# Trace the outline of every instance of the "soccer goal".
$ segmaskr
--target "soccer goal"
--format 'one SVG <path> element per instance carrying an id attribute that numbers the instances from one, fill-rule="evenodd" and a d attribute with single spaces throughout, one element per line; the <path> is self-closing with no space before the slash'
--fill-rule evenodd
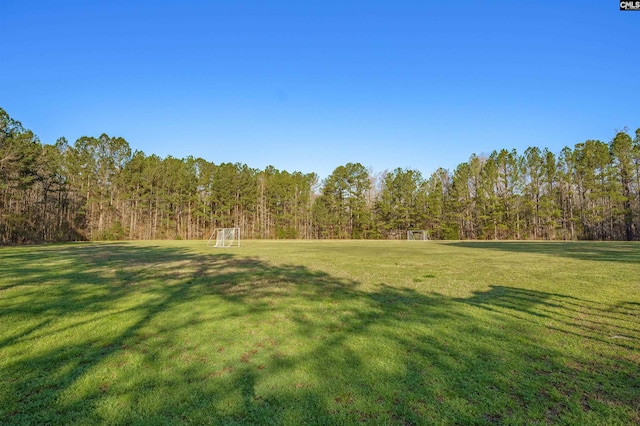
<path id="1" fill-rule="evenodd" d="M 407 231 L 407 240 L 412 241 L 424 241 L 428 240 L 427 234 L 427 230 L 411 230 Z"/>
<path id="2" fill-rule="evenodd" d="M 216 228 L 211 235 L 207 243 L 207 247 L 225 247 L 240 246 L 240 228 Z"/>

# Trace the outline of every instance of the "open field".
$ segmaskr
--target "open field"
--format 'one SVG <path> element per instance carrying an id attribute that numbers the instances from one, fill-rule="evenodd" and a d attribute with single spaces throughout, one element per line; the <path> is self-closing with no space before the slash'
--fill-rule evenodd
<path id="1" fill-rule="evenodd" d="M 202 241 L 79 244 L 0 248 L 0 424 L 247 424 L 573 424 L 640 424 L 640 243 L 617 243 L 313 241 L 246 241 L 241 248 L 211 249 Z"/>

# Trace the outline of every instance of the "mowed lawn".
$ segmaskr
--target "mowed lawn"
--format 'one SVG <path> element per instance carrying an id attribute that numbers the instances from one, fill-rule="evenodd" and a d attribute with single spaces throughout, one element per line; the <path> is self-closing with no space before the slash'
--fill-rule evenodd
<path id="1" fill-rule="evenodd" d="M 568 242 L 247 241 L 239 248 L 213 249 L 201 241 L 96 243 L 0 248 L 0 424 L 401 424 L 640 424 L 640 243 Z"/>

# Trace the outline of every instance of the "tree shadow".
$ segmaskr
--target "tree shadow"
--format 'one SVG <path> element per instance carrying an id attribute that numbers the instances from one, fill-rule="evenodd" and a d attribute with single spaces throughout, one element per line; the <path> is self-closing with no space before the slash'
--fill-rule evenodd
<path id="1" fill-rule="evenodd" d="M 274 264 L 229 253 L 201 254 L 179 247 L 104 244 L 61 246 L 14 254 L 0 268 L 13 284 L 0 293 L 0 324 L 9 325 L 0 335 L 0 423 L 60 423 L 355 424 L 494 423 L 561 422 L 601 423 L 639 420 L 636 353 L 640 350 L 639 303 L 631 302 L 608 305 L 574 297 L 501 286 L 460 299 L 384 283 L 371 287 L 299 265 Z M 620 354 L 612 360 L 613 345 Z"/>
<path id="2" fill-rule="evenodd" d="M 478 249 L 485 249 L 510 252 L 540 254 L 584 260 L 631 263 L 636 264 L 640 264 L 640 245 L 636 242 L 590 242 L 583 241 L 561 242 L 546 242 L 534 241 L 528 242 L 516 241 L 462 241 L 449 244 L 459 247 Z"/>
<path id="3" fill-rule="evenodd" d="M 573 335 L 583 339 L 598 341 L 606 345 L 613 345 L 632 350 L 636 350 L 640 341 L 640 323 L 636 322 L 640 315 L 640 306 L 636 303 L 627 302 L 610 305 L 573 296 L 495 285 L 486 291 L 478 291 L 468 298 L 455 300 L 491 311 L 523 320 L 534 317 L 538 317 L 545 322 L 547 329 L 557 330 L 566 335 Z"/>

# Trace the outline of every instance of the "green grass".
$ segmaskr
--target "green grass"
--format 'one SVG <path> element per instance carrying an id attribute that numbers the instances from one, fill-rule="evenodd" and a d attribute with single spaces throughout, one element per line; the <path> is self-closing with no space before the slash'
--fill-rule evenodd
<path id="1" fill-rule="evenodd" d="M 0 424 L 362 424 L 640 424 L 640 245 L 636 243 L 436 242 L 344 241 L 246 242 L 238 249 L 210 249 L 202 242 L 179 241 L 10 247 L 0 248 Z"/>

